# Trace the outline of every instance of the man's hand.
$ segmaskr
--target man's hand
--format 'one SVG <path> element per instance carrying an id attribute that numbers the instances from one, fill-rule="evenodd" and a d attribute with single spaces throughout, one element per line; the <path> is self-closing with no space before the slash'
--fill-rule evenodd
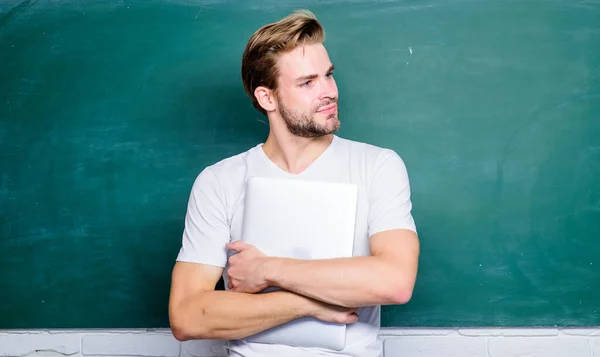
<path id="1" fill-rule="evenodd" d="M 265 269 L 265 262 L 268 258 L 254 246 L 240 241 L 235 241 L 226 245 L 226 249 L 238 252 L 229 258 L 228 278 L 229 278 L 228 288 L 236 292 L 255 293 L 263 290 L 268 287 Z"/>
<path id="2" fill-rule="evenodd" d="M 326 303 L 316 300 L 311 299 L 311 302 L 314 303 L 314 308 L 309 315 L 319 320 L 330 323 L 341 324 L 351 324 L 358 321 L 357 308 L 349 308 L 337 306 Z"/>

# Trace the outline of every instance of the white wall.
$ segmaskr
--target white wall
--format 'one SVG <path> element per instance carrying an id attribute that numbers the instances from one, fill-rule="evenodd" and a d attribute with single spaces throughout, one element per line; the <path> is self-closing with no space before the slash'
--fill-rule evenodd
<path id="1" fill-rule="evenodd" d="M 598 329 L 382 329 L 381 335 L 384 340 L 384 357 L 513 357 L 521 356 L 532 357 L 600 357 L 600 328 Z M 68 356 L 78 357 L 123 356 L 135 356 L 200 357 L 225 356 L 221 341 L 192 341 L 181 343 L 174 339 L 168 330 L 144 330 L 24 330 L 20 331 L 8 330 L 0 330 L 0 356 L 55 357 Z"/>

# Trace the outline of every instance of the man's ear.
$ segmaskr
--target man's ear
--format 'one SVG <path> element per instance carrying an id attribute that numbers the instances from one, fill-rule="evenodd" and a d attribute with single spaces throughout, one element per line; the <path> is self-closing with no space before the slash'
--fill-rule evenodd
<path id="1" fill-rule="evenodd" d="M 268 112 L 276 110 L 276 105 L 274 93 L 272 90 L 263 86 L 260 86 L 255 89 L 254 94 L 259 104 L 264 110 Z"/>

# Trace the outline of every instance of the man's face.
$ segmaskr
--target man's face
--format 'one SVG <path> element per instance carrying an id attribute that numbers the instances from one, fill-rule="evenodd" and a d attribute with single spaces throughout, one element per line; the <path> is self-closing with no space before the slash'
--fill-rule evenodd
<path id="1" fill-rule="evenodd" d="M 276 98 L 278 103 L 278 111 L 292 134 L 302 137 L 318 137 L 336 132 L 340 126 L 338 115 L 338 90 L 333 75 L 333 67 L 325 48 L 322 44 L 313 44 L 298 47 L 294 50 L 279 57 L 278 62 L 279 74 Z"/>

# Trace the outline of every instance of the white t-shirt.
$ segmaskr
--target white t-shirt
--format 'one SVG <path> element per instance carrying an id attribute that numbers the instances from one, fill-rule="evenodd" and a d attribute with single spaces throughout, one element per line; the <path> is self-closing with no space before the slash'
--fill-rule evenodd
<path id="1" fill-rule="evenodd" d="M 280 168 L 267 157 L 260 144 L 243 153 L 228 158 L 206 168 L 199 174 L 193 185 L 186 215 L 182 246 L 177 260 L 218 266 L 227 268 L 226 243 L 241 239 L 245 183 L 248 178 L 255 176 L 284 178 L 289 177 L 306 180 L 352 183 L 358 186 L 357 220 L 355 230 L 354 256 L 365 256 L 370 254 L 369 237 L 378 232 L 391 229 L 408 229 L 416 232 L 415 224 L 411 214 L 410 187 L 407 172 L 403 161 L 394 151 L 359 142 L 344 139 L 334 135 L 332 143 L 306 170 L 299 174 L 290 174 Z M 346 328 L 346 347 L 341 351 L 332 351 L 276 345 L 251 343 L 240 340 L 229 341 L 229 356 L 259 357 L 268 356 L 303 357 L 322 356 L 343 356 L 378 357 L 383 354 L 379 338 L 380 318 L 380 306 L 361 307 L 358 312 L 359 320 Z M 227 286 L 227 278 L 224 272 L 225 286 Z"/>

